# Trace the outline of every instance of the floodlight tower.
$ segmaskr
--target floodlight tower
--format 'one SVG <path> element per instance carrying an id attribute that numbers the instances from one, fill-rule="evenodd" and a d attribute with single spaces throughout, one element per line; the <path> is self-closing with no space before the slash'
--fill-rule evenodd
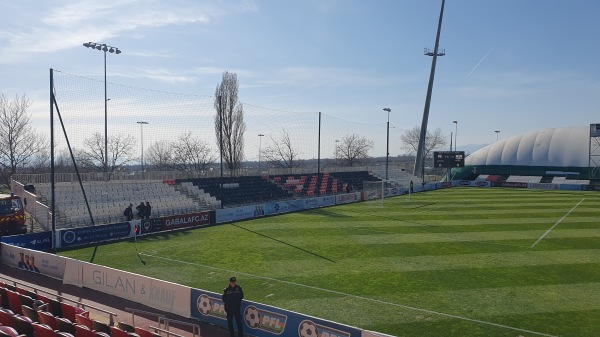
<path id="1" fill-rule="evenodd" d="M 439 42 L 444 8 L 445 0 L 442 1 L 435 43 L 433 52 L 426 48 L 424 54 L 428 56 L 433 56 L 426 98 L 419 139 L 413 174 L 417 176 L 421 170 L 422 173 L 425 151 L 425 142 L 427 130 L 429 112 L 436 65 L 437 57 L 445 55 L 445 49 L 439 49 Z"/>
<path id="2" fill-rule="evenodd" d="M 82 43 L 84 47 L 89 48 L 100 50 L 104 52 L 104 105 L 105 119 L 104 124 L 105 128 L 105 132 L 104 136 L 105 140 L 104 163 L 104 171 L 108 173 L 108 150 L 107 127 L 107 104 L 108 100 L 107 95 L 106 65 L 106 55 L 107 51 L 110 53 L 120 54 L 122 52 L 116 47 L 109 46 L 105 44 L 100 44 L 93 42 Z"/>

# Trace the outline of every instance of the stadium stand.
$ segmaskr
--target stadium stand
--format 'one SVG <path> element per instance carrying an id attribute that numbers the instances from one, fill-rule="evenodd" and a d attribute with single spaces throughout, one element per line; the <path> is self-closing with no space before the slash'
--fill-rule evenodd
<path id="1" fill-rule="evenodd" d="M 86 182 L 82 184 L 96 224 L 123 221 L 123 211 L 130 203 L 136 206 L 140 201 L 150 202 L 152 209 L 152 214 L 156 216 L 189 213 L 208 209 L 214 205 L 215 200 L 206 199 L 201 197 L 195 198 L 185 188 L 179 189 L 175 186 L 165 184 L 161 181 L 111 181 L 107 182 Z M 70 227 L 81 224 L 86 225 L 91 224 L 83 194 L 78 183 L 56 183 L 55 188 L 56 205 L 58 212 L 57 227 Z M 44 204 L 49 205 L 51 200 L 50 184 L 36 184 L 36 193 L 38 200 Z"/>
<path id="2" fill-rule="evenodd" d="M 353 172 L 326 172 L 318 174 L 304 174 L 222 177 L 181 179 L 168 181 L 148 180 L 102 181 L 84 182 L 85 197 L 78 182 L 60 182 L 55 184 L 55 204 L 57 211 L 57 229 L 92 225 L 89 212 L 93 215 L 93 223 L 98 224 L 119 222 L 124 220 L 123 212 L 130 203 L 135 207 L 141 202 L 151 202 L 153 217 L 190 213 L 211 209 L 244 205 L 260 202 L 345 193 L 344 187 L 349 186 L 352 191 L 361 191 L 363 181 L 380 181 L 380 179 L 368 171 L 357 171 Z M 49 206 L 51 202 L 50 183 L 38 183 L 33 190 L 39 203 Z"/>
<path id="3" fill-rule="evenodd" d="M 150 313 L 146 307 L 124 299 L 89 290 L 84 290 L 75 286 L 63 284 L 61 280 L 51 278 L 34 273 L 24 273 L 20 270 L 3 266 L 0 280 L 0 336 L 51 337 L 129 337 L 148 336 L 155 337 L 163 335 L 180 336 L 227 337 L 228 333 L 225 329 L 207 324 L 202 324 L 196 320 L 183 318 L 166 312 Z M 8 290 L 17 293 L 26 292 L 35 296 L 32 300 L 47 304 L 37 309 L 31 308 L 25 309 L 22 314 L 15 313 L 9 308 L 17 306 L 17 297 L 12 297 L 13 303 L 6 295 Z M 81 324 L 82 320 L 73 320 L 53 314 L 48 300 L 53 297 L 60 301 L 65 312 L 78 313 L 74 316 L 87 318 L 85 324 Z M 156 317 L 160 317 L 169 322 L 163 329 L 152 326 L 157 325 Z M 139 312 L 153 314 L 148 316 L 141 315 Z M 74 302 L 72 306 L 64 301 Z M 190 327 L 194 327 L 193 332 L 188 331 Z M 118 321 L 113 320 L 114 316 Z"/>
<path id="4" fill-rule="evenodd" d="M 240 177 L 204 178 L 177 180 L 177 184 L 181 184 L 190 182 L 206 193 L 220 201 L 223 207 L 247 204 L 264 201 L 275 200 L 283 200 L 293 198 L 295 194 L 281 188 L 260 176 L 242 176 Z"/>
<path id="5" fill-rule="evenodd" d="M 512 182 L 531 183 L 540 183 L 542 176 L 524 176 L 516 175 L 512 175 L 508 177 L 506 181 L 508 182 Z"/>
<path id="6" fill-rule="evenodd" d="M 358 191 L 362 191 L 363 181 L 382 181 L 368 171 L 356 171 L 354 172 L 333 172 L 329 174 L 336 179 L 338 183 L 338 189 L 341 189 L 342 184 L 348 184 L 351 190 Z"/>
<path id="7" fill-rule="evenodd" d="M 553 177 L 552 182 L 554 184 L 564 184 L 583 185 L 588 185 L 590 184 L 590 180 L 582 179 L 569 179 L 565 177 Z"/>

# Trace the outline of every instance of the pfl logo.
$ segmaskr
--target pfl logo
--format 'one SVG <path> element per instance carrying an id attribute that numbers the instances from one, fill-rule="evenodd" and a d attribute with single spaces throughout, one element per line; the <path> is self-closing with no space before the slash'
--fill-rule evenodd
<path id="1" fill-rule="evenodd" d="M 223 319 L 226 319 L 226 313 L 224 307 L 224 302 L 217 298 L 210 297 L 205 294 L 203 294 L 197 298 L 197 308 L 200 313 L 205 316 L 211 316 Z"/>
<path id="2" fill-rule="evenodd" d="M 298 330 L 298 336 L 301 337 L 350 337 L 351 333 L 342 331 L 333 328 L 317 324 L 309 320 L 305 320 L 300 323 Z"/>
<path id="3" fill-rule="evenodd" d="M 287 320 L 287 316 L 280 314 L 261 309 L 259 309 L 251 305 L 245 308 L 244 315 L 244 319 L 246 323 L 250 328 L 263 330 L 269 332 L 276 334 L 281 334 L 285 329 L 286 324 Z"/>

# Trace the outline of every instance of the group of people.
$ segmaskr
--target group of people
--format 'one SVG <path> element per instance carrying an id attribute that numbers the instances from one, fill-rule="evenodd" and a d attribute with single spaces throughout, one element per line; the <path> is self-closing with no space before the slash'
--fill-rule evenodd
<path id="1" fill-rule="evenodd" d="M 151 210 L 152 208 L 149 202 L 143 203 L 145 202 L 142 202 L 137 206 L 136 207 L 138 219 L 149 219 L 151 215 Z M 127 221 L 129 221 L 133 220 L 134 216 L 133 209 L 133 204 L 129 204 L 129 205 L 125 210 L 123 214 L 125 216 Z"/>

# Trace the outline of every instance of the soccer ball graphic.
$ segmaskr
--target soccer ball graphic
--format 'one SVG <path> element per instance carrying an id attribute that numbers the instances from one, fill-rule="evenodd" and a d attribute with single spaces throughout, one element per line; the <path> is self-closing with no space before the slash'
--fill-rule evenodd
<path id="1" fill-rule="evenodd" d="M 308 320 L 303 320 L 299 326 L 298 331 L 300 337 L 318 337 L 318 334 L 316 325 L 312 322 Z"/>
<path id="2" fill-rule="evenodd" d="M 260 325 L 260 321 L 259 312 L 257 308 L 253 306 L 249 306 L 245 309 L 244 318 L 246 323 L 249 327 L 254 328 L 258 327 Z"/>
<path id="3" fill-rule="evenodd" d="M 210 299 L 207 295 L 202 295 L 198 298 L 197 303 L 197 307 L 201 314 L 206 315 L 210 314 L 211 310 L 211 306 Z"/>

